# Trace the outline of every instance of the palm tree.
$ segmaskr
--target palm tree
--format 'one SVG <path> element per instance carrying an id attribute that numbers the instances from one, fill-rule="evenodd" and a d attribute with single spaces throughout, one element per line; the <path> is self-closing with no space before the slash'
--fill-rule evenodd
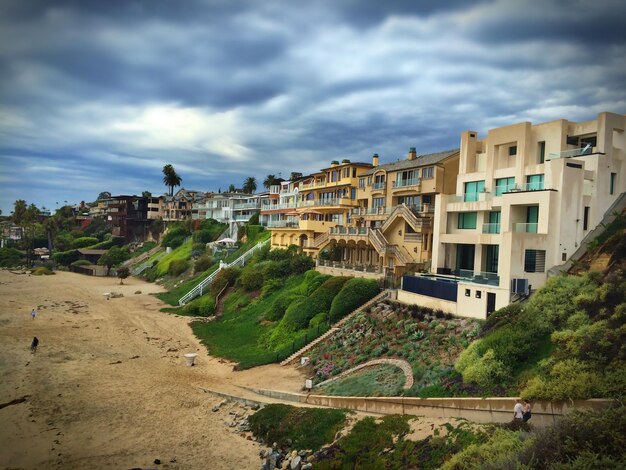
<path id="1" fill-rule="evenodd" d="M 164 175 L 163 179 L 163 183 L 169 188 L 169 195 L 173 197 L 173 190 L 175 186 L 181 186 L 182 179 L 176 172 L 174 168 L 171 164 L 168 164 L 163 167 L 162 171 Z"/>
<path id="2" fill-rule="evenodd" d="M 256 179 L 253 177 L 249 177 L 245 179 L 243 186 L 243 192 L 247 194 L 252 194 L 257 188 Z"/>
<path id="3" fill-rule="evenodd" d="M 276 176 L 272 174 L 268 174 L 263 183 L 263 186 L 267 189 L 269 190 L 272 185 L 276 185 L 277 184 L 277 180 Z"/>

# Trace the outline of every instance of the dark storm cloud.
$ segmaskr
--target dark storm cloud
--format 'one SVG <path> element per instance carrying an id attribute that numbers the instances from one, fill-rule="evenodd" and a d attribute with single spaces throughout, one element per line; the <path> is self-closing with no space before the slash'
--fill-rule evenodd
<path id="1" fill-rule="evenodd" d="M 457 147 L 461 130 L 472 129 L 478 131 L 523 120 L 590 119 L 599 111 L 625 112 L 626 46 L 623 7 L 617 0 L 592 2 L 554 0 L 540 3 L 505 0 L 467 2 L 320 0 L 305 2 L 274 1 L 62 0 L 5 0 L 0 3 L 0 105 L 0 179 L 3 184 L 0 203 L 4 212 L 17 197 L 41 204 L 45 201 L 93 199 L 102 189 L 117 193 L 163 192 L 160 170 L 165 163 L 173 163 L 187 188 L 210 190 L 240 184 L 246 176 L 317 170 L 336 158 L 367 162 L 375 151 L 386 161 L 404 158 L 410 146 L 422 153 Z"/>

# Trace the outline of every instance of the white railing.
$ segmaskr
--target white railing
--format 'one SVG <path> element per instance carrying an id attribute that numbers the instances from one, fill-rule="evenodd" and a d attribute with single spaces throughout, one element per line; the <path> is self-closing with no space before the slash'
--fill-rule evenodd
<path id="1" fill-rule="evenodd" d="M 288 220 L 280 220 L 278 221 L 268 221 L 267 226 L 269 228 L 297 228 L 299 227 L 299 223 L 298 221 Z"/>
<path id="2" fill-rule="evenodd" d="M 192 289 L 179 300 L 179 306 L 182 306 L 197 297 L 203 295 L 204 291 L 213 281 L 219 272 L 224 269 L 236 266 L 244 266 L 246 261 L 250 259 L 254 253 L 260 249 L 268 243 L 269 243 L 270 239 L 264 241 L 259 243 L 243 254 L 234 261 L 230 263 L 225 263 L 221 262 L 219 268 L 211 274 Z"/>

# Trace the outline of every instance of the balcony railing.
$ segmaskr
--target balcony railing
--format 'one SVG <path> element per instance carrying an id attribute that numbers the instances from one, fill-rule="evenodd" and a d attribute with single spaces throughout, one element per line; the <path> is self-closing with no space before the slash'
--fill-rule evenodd
<path id="1" fill-rule="evenodd" d="M 596 153 L 591 145 L 588 145 L 582 148 L 563 151 L 559 152 L 549 153 L 547 159 L 548 161 L 563 158 L 568 158 L 589 155 Z"/>
<path id="2" fill-rule="evenodd" d="M 505 193 L 514 191 L 516 189 L 516 185 L 513 183 L 514 184 L 504 185 L 496 185 L 495 190 L 495 196 L 499 196 Z"/>
<path id="3" fill-rule="evenodd" d="M 360 236 L 366 236 L 368 233 L 368 229 L 365 227 L 353 227 L 337 226 L 330 229 L 329 233 L 332 235 Z"/>
<path id="4" fill-rule="evenodd" d="M 485 234 L 499 234 L 500 232 L 500 223 L 484 223 L 482 227 L 482 233 Z"/>
<path id="5" fill-rule="evenodd" d="M 282 220 L 278 221 L 268 221 L 267 226 L 269 228 L 299 228 L 299 222 L 297 221 L 285 220 Z"/>
<path id="6" fill-rule="evenodd" d="M 236 204 L 233 206 L 233 210 L 255 209 L 259 209 L 261 207 L 260 203 L 245 203 L 241 204 Z"/>
<path id="7" fill-rule="evenodd" d="M 544 190 L 545 186 L 544 181 L 538 181 L 536 182 L 529 182 L 522 186 L 523 187 L 522 191 L 531 191 Z"/>
<path id="8" fill-rule="evenodd" d="M 490 285 L 499 285 L 499 277 L 497 273 L 487 272 L 476 272 L 472 270 L 459 270 L 458 273 L 460 280 L 467 282 Z"/>
<path id="9" fill-rule="evenodd" d="M 530 233 L 538 233 L 538 223 L 516 223 L 514 224 L 513 225 L 513 231 L 515 232 Z"/>
<path id="10" fill-rule="evenodd" d="M 458 195 L 450 196 L 447 201 L 451 203 L 468 202 L 482 202 L 491 201 L 493 197 L 492 193 L 486 192 L 482 192 L 480 193 L 466 193 L 462 195 Z"/>
<path id="11" fill-rule="evenodd" d="M 358 272 L 377 273 L 383 273 L 382 268 L 378 266 L 358 265 L 345 262 L 337 261 L 333 261 L 317 259 L 316 261 L 316 265 L 319 266 L 334 268 L 349 270 Z"/>
<path id="12" fill-rule="evenodd" d="M 374 182 L 372 186 L 372 189 L 375 190 L 381 190 L 385 188 L 386 184 L 385 182 Z"/>
<path id="13" fill-rule="evenodd" d="M 397 180 L 393 181 L 392 187 L 395 188 L 400 188 L 419 185 L 420 183 L 420 178 L 416 177 L 414 178 Z"/>
<path id="14" fill-rule="evenodd" d="M 305 207 L 326 206 L 338 206 L 343 204 L 356 203 L 356 200 L 351 199 L 347 197 L 342 198 L 335 198 L 329 199 L 311 200 L 301 201 L 297 207 Z"/>

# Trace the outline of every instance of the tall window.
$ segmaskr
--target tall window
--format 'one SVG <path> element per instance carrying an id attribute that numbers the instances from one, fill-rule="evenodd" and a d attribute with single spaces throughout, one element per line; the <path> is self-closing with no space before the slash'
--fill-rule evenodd
<path id="1" fill-rule="evenodd" d="M 590 207 L 589 206 L 585 206 L 584 209 L 583 228 L 584 231 L 588 230 L 589 218 Z"/>
<path id="2" fill-rule="evenodd" d="M 506 192 L 512 191 L 515 187 L 515 177 L 508 177 L 506 178 L 502 178 L 496 179 L 495 195 L 498 196 Z"/>
<path id="3" fill-rule="evenodd" d="M 428 167 L 422 169 L 422 179 L 432 179 L 434 176 L 434 167 Z"/>
<path id="4" fill-rule="evenodd" d="M 373 189 L 383 189 L 384 187 L 385 179 L 385 175 L 376 175 L 374 179 Z"/>
<path id="5" fill-rule="evenodd" d="M 527 212 L 526 223 L 527 225 L 526 232 L 531 233 L 537 233 L 538 221 L 538 214 L 539 206 L 527 206 Z"/>
<path id="6" fill-rule="evenodd" d="M 385 204 L 385 198 L 383 197 L 379 197 L 381 198 L 373 198 L 372 201 L 372 207 L 376 208 L 379 207 L 383 207 Z"/>
<path id="7" fill-rule="evenodd" d="M 483 230 L 483 233 L 497 234 L 500 233 L 500 229 L 501 211 L 493 211 L 489 213 L 489 221 L 487 227 L 486 225 L 486 230 Z"/>
<path id="8" fill-rule="evenodd" d="M 339 180 L 339 176 L 338 171 L 334 170 L 331 173 L 331 182 L 335 182 Z"/>
<path id="9" fill-rule="evenodd" d="M 360 189 L 364 189 L 365 187 L 365 178 L 359 178 L 359 187 Z"/>
<path id="10" fill-rule="evenodd" d="M 483 179 L 482 181 L 469 182 L 465 183 L 464 188 L 465 188 L 464 193 L 464 202 L 474 202 L 479 200 L 479 194 L 484 193 L 485 183 Z"/>
<path id="11" fill-rule="evenodd" d="M 543 174 L 539 174 L 537 175 L 531 175 L 527 176 L 527 181 L 526 190 L 530 191 L 539 190 L 543 190 L 544 188 L 544 176 Z"/>
<path id="12" fill-rule="evenodd" d="M 485 270 L 486 272 L 497 273 L 498 271 L 499 247 L 499 245 L 486 245 L 486 259 Z"/>
<path id="13" fill-rule="evenodd" d="M 613 195 L 615 191 L 615 186 L 617 175 L 617 173 L 611 173 L 610 176 L 610 183 L 609 194 Z"/>
<path id="14" fill-rule="evenodd" d="M 459 229 L 476 229 L 477 223 L 477 212 L 462 212 L 458 214 L 458 225 L 457 225 Z"/>
<path id="15" fill-rule="evenodd" d="M 543 141 L 538 143 L 538 153 L 537 151 L 538 157 L 538 163 L 542 164 L 543 163 L 545 162 L 545 155 L 546 143 L 547 142 Z"/>

